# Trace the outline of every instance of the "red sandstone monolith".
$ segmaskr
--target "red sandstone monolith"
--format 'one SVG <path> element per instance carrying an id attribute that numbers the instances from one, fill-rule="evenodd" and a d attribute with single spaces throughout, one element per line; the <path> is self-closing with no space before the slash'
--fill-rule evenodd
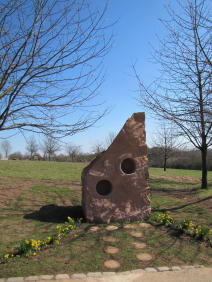
<path id="1" fill-rule="evenodd" d="M 149 218 L 151 210 L 149 195 L 148 172 L 148 167 L 147 150 L 145 128 L 145 113 L 134 113 L 131 118 L 127 120 L 124 126 L 108 149 L 95 158 L 82 172 L 82 205 L 85 217 L 90 222 L 99 222 L 107 223 L 115 221 L 127 221 L 140 220 Z"/>

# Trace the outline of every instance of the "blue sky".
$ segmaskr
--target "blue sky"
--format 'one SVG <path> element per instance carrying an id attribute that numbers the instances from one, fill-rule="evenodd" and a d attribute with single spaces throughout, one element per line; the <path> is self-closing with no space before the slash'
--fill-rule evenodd
<path id="1" fill-rule="evenodd" d="M 91 149 L 96 142 L 104 142 L 109 132 L 113 132 L 118 133 L 121 129 L 127 119 L 135 112 L 144 111 L 138 104 L 135 98 L 138 87 L 132 71 L 131 65 L 136 62 L 137 69 L 146 83 L 150 82 L 157 74 L 157 67 L 150 62 L 151 52 L 150 44 L 157 47 L 157 41 L 156 34 L 163 36 L 165 31 L 157 18 L 168 18 L 164 6 L 168 2 L 164 0 L 150 0 L 146 1 L 136 0 L 110 0 L 108 10 L 105 18 L 106 22 L 110 23 L 117 20 L 117 22 L 112 28 L 114 34 L 113 45 L 111 50 L 104 60 L 105 81 L 100 91 L 100 95 L 97 101 L 104 101 L 104 106 L 110 109 L 109 113 L 93 127 L 79 134 L 65 139 L 65 142 L 69 142 L 76 145 L 80 145 L 84 152 L 92 151 Z M 12 151 L 20 151 L 24 154 L 26 145 L 24 138 L 20 133 L 9 139 L 12 147 Z M 150 143 L 151 137 L 154 132 L 156 122 L 151 119 L 148 113 L 146 113 L 146 121 L 147 143 Z M 95 3 L 103 7 L 104 1 L 92 0 Z M 35 136 L 40 143 L 43 137 Z"/>

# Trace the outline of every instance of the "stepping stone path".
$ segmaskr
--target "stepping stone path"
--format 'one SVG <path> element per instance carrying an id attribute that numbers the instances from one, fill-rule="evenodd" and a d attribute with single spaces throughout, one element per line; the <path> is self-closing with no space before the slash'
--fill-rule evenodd
<path id="1" fill-rule="evenodd" d="M 146 253 L 140 253 L 136 255 L 136 258 L 141 261 L 148 261 L 152 260 L 152 256 L 150 254 Z"/>
<path id="2" fill-rule="evenodd" d="M 136 231 L 132 231 L 131 233 L 130 231 L 130 235 L 137 238 L 141 238 L 143 235 L 143 233 L 141 232 Z"/>
<path id="3" fill-rule="evenodd" d="M 111 242 L 109 243 L 114 242 L 118 241 L 117 240 L 115 237 L 109 236 L 105 236 L 101 238 L 103 239 L 102 240 L 106 242 Z"/>
<path id="4" fill-rule="evenodd" d="M 115 254 L 119 252 L 119 248 L 111 246 L 106 246 L 104 249 L 105 252 L 109 254 Z"/>
<path id="5" fill-rule="evenodd" d="M 126 229 L 135 229 L 136 227 L 136 225 L 130 224 L 125 224 L 124 227 Z"/>
<path id="6" fill-rule="evenodd" d="M 109 226 L 108 227 L 107 225 L 106 230 L 111 231 L 117 230 L 119 228 L 117 226 L 111 225 Z"/>
<path id="7" fill-rule="evenodd" d="M 96 232 L 100 230 L 100 227 L 96 226 L 94 226 L 90 228 L 89 231 Z"/>
<path id="8" fill-rule="evenodd" d="M 130 231 L 129 233 L 132 237 L 139 238 L 143 237 L 143 233 L 140 231 L 136 231 L 136 229 L 139 225 L 139 227 L 147 228 L 151 227 L 151 225 L 147 223 L 140 223 L 136 225 L 134 224 L 127 224 L 123 225 L 124 229 L 129 229 Z M 120 263 L 118 261 L 114 260 L 106 260 L 104 263 L 104 267 L 115 270 L 119 268 L 120 267 Z M 153 258 L 150 254 L 146 253 L 138 253 L 137 255 L 136 253 L 136 257 L 139 261 L 148 262 L 146 261 L 151 261 Z M 107 246 L 104 248 L 104 252 L 108 254 L 115 254 L 119 252 L 120 250 L 119 248 L 112 246 Z M 131 243 L 136 249 L 142 249 L 146 248 L 146 244 L 142 242 L 135 241 Z M 117 240 L 115 237 L 111 236 L 105 236 L 101 238 L 104 241 L 110 243 L 116 242 Z M 110 225 L 105 228 L 105 229 L 109 231 L 117 230 L 119 228 L 118 227 L 114 225 Z M 100 228 L 97 229 L 93 227 L 94 231 L 100 230 L 98 229 Z"/>
<path id="9" fill-rule="evenodd" d="M 120 267 L 120 263 L 118 261 L 114 260 L 107 260 L 104 262 L 104 266 L 107 268 L 112 269 L 116 269 Z"/>
<path id="10" fill-rule="evenodd" d="M 144 243 L 136 242 L 132 242 L 132 245 L 136 248 L 141 249 L 146 248 L 146 244 Z"/>

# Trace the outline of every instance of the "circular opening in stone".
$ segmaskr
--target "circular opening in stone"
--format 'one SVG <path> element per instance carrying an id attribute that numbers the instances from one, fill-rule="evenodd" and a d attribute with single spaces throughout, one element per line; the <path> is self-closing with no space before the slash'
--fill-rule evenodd
<path id="1" fill-rule="evenodd" d="M 134 173 L 136 168 L 136 166 L 134 160 L 130 158 L 126 158 L 128 159 L 123 160 L 121 164 L 121 168 L 124 173 L 129 174 Z"/>
<path id="2" fill-rule="evenodd" d="M 96 189 L 97 193 L 103 196 L 107 196 L 112 191 L 112 187 L 111 183 L 107 180 L 102 180 L 98 182 L 96 186 Z"/>

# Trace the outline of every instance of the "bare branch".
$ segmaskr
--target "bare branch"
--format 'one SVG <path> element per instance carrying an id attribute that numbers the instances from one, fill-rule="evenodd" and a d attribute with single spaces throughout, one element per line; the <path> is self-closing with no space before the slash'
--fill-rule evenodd
<path id="1" fill-rule="evenodd" d="M 96 96 L 103 81 L 102 60 L 111 47 L 112 36 L 105 37 L 105 30 L 110 26 L 105 23 L 105 15 L 107 8 L 107 2 L 101 11 L 91 6 L 87 0 L 80 1 L 76 0 L 41 0 L 37 1 L 31 0 L 8 0 L 0 2 L 0 30 L 1 34 L 0 39 L 0 130 L 10 130 L 22 128 L 23 130 L 39 132 L 56 136 L 63 136 L 72 135 L 91 126 L 101 118 L 107 111 L 99 113 L 97 110 L 98 106 L 91 102 Z M 68 118 L 72 123 L 65 122 Z"/>
<path id="2" fill-rule="evenodd" d="M 212 19 L 209 4 L 207 7 L 207 0 L 190 0 L 182 1 L 177 1 L 180 10 L 177 12 L 170 6 L 166 7 L 170 18 L 167 20 L 161 20 L 167 31 L 167 35 L 164 39 L 159 38 L 160 48 L 154 50 L 154 59 L 161 69 L 161 76 L 148 86 L 142 80 L 134 65 L 133 70 L 139 86 L 140 95 L 138 102 L 151 111 L 153 115 L 174 123 L 178 127 L 179 135 L 183 136 L 197 148 L 202 152 L 202 187 L 207 187 L 207 164 L 206 160 L 208 147 L 212 145 L 211 141 L 212 135 L 212 63 Z"/>

